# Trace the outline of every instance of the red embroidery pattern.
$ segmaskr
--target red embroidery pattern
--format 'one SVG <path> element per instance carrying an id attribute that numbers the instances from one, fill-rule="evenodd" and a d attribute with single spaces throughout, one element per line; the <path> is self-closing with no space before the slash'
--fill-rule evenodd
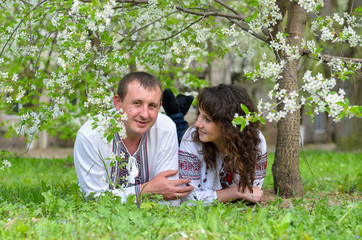
<path id="1" fill-rule="evenodd" d="M 260 160 L 256 163 L 255 170 L 255 179 L 261 179 L 265 178 L 267 166 L 267 153 L 263 154 L 265 155 L 260 156 Z"/>
<path id="2" fill-rule="evenodd" d="M 195 155 L 187 152 L 181 151 L 179 151 L 179 177 L 180 179 L 184 179 L 199 180 L 201 177 L 201 162 L 199 158 Z"/>

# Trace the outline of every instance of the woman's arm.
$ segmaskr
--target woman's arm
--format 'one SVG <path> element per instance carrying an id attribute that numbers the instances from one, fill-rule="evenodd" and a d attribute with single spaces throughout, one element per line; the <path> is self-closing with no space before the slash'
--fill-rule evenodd
<path id="1" fill-rule="evenodd" d="M 238 186 L 233 186 L 228 188 L 220 190 L 217 191 L 217 195 L 218 201 L 223 203 L 230 202 L 237 200 L 245 200 L 253 203 L 260 202 L 262 198 L 263 194 L 262 188 L 258 187 L 252 187 L 253 189 L 253 193 L 251 193 L 247 188 L 243 191 L 245 192 L 238 191 Z"/>

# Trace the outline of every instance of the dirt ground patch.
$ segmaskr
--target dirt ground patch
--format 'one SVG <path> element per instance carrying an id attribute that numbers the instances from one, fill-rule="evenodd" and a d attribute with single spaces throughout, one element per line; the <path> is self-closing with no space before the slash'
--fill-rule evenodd
<path id="1" fill-rule="evenodd" d="M 305 194 L 304 198 L 313 201 L 319 201 L 322 199 L 328 199 L 328 204 L 331 205 L 340 205 L 344 201 L 357 202 L 361 202 L 362 200 L 362 193 L 352 194 L 336 192 L 329 192 L 327 193 L 323 192 L 319 192 L 312 195 Z M 272 203 L 278 199 L 278 205 L 281 207 L 288 208 L 296 204 L 292 203 L 299 199 L 289 199 L 278 197 L 274 192 L 274 190 L 270 190 L 266 189 L 268 190 L 264 190 L 264 195 L 262 200 L 260 204 L 263 206 L 267 206 Z"/>

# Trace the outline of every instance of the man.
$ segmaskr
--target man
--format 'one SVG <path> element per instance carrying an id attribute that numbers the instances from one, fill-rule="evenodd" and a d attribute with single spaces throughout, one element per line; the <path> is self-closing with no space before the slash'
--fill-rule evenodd
<path id="1" fill-rule="evenodd" d="M 114 106 L 116 111 L 123 110 L 127 115 L 128 119 L 124 121 L 127 137 L 123 139 L 116 135 L 110 144 L 105 141 L 103 134 L 96 129 L 92 129 L 92 120 L 87 121 L 78 132 L 74 148 L 74 157 L 75 167 L 81 189 L 88 196 L 91 192 L 97 196 L 108 190 L 121 197 L 123 203 L 129 195 L 134 194 L 137 200 L 140 193 L 161 194 L 165 200 L 170 200 L 173 205 L 179 205 L 179 199 L 191 192 L 194 187 L 188 186 L 179 186 L 190 182 L 185 179 L 178 179 L 178 143 L 175 124 L 169 117 L 159 113 L 162 102 L 162 86 L 159 80 L 150 74 L 143 72 L 134 72 L 127 75 L 120 80 L 117 93 L 114 97 Z M 107 159 L 112 153 L 118 156 L 124 156 L 123 161 L 111 166 L 109 161 L 105 161 L 107 168 L 101 159 Z M 110 178 L 125 187 L 113 189 L 108 181 Z"/>

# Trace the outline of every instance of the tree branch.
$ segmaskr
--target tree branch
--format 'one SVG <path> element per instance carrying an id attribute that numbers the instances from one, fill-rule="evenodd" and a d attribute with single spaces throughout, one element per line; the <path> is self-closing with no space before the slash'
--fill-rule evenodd
<path id="1" fill-rule="evenodd" d="M 189 28 L 193 25 L 202 20 L 204 18 L 199 18 L 199 19 L 193 22 L 183 29 L 176 33 L 168 37 L 160 39 L 148 40 L 132 40 L 130 41 L 137 42 L 150 42 L 161 41 L 165 41 L 178 35 L 183 32 Z"/>
<path id="2" fill-rule="evenodd" d="M 148 0 L 116 0 L 116 2 L 121 3 L 126 3 L 141 4 L 147 4 L 149 3 Z M 91 3 L 93 1 L 91 0 L 81 0 L 81 2 L 87 3 Z"/>
<path id="3" fill-rule="evenodd" d="M 241 16 L 233 14 L 228 14 L 216 11 L 198 12 L 199 11 L 190 10 L 190 9 L 179 6 L 176 6 L 176 9 L 185 13 L 189 13 L 193 15 L 203 16 L 204 17 L 215 16 L 224 17 L 230 19 L 244 20 L 245 18 Z"/>
<path id="4" fill-rule="evenodd" d="M 236 21 L 235 19 L 227 19 L 236 25 L 240 28 L 256 38 L 262 41 L 267 43 L 268 42 L 268 38 L 253 32 L 251 32 L 249 28 L 243 25 L 242 25 L 240 21 Z"/>
<path id="5" fill-rule="evenodd" d="M 220 0 L 214 0 L 214 1 L 223 6 L 232 12 L 236 15 L 240 16 L 241 17 L 242 17 L 240 13 L 225 3 Z M 243 17 L 243 21 L 244 20 L 247 18 Z"/>
<path id="6" fill-rule="evenodd" d="M 326 55 L 322 55 L 322 54 L 317 57 L 317 58 L 321 60 L 326 63 L 331 62 L 333 58 L 337 58 L 343 60 L 345 62 L 350 61 L 354 63 L 362 63 L 362 59 L 360 58 L 351 58 L 338 56 Z M 305 55 L 309 57 L 315 57 L 311 52 L 310 50 L 303 50 L 303 55 Z"/>

